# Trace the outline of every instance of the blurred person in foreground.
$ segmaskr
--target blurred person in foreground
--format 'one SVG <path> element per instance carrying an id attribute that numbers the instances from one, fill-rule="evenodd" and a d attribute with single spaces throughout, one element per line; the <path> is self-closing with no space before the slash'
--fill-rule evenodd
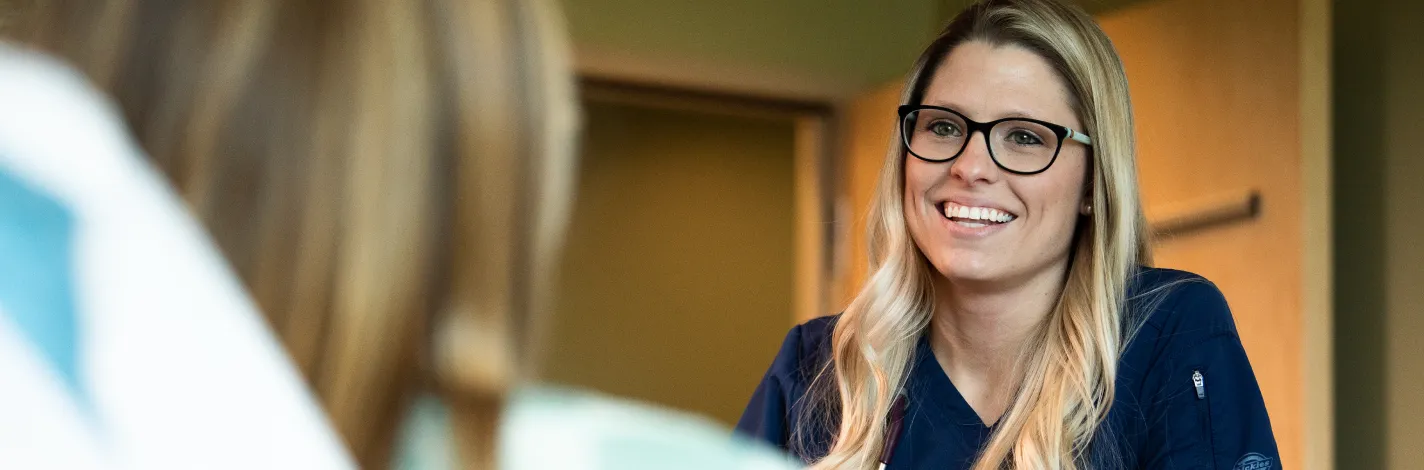
<path id="1" fill-rule="evenodd" d="M 80 76 L 49 58 L 0 43 L 0 250 L 0 458 L 0 469 L 232 469 L 277 468 L 342 469 L 354 466 L 297 373 L 215 248 L 159 174 L 148 166 L 104 96 L 91 89 Z"/>
<path id="2" fill-rule="evenodd" d="M 788 461 L 769 451 L 728 441 L 724 432 L 699 420 L 580 393 L 521 384 L 533 377 L 538 335 L 550 306 L 551 268 L 555 265 L 571 200 L 577 115 L 565 41 L 553 3 L 540 0 L 314 1 L 230 0 L 179 2 L 139 0 L 122 2 L 40 2 L 19 22 L 20 41 L 73 63 L 97 88 L 111 95 L 136 142 L 201 220 L 256 301 L 359 465 L 371 468 L 765 468 L 783 468 Z"/>

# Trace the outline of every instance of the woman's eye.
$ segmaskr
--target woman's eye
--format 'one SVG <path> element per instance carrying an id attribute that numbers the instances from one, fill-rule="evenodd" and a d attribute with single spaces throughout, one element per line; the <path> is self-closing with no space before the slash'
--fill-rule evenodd
<path id="1" fill-rule="evenodd" d="M 948 122 L 942 121 L 930 123 L 929 130 L 940 137 L 953 137 L 961 134 L 958 126 Z"/>
<path id="2" fill-rule="evenodd" d="M 1032 145 L 1041 145 L 1043 142 L 1039 137 L 1030 132 L 1023 130 L 1015 130 L 1008 135 L 1009 139 L 1011 143 L 1018 145 L 1023 145 L 1027 146 Z"/>

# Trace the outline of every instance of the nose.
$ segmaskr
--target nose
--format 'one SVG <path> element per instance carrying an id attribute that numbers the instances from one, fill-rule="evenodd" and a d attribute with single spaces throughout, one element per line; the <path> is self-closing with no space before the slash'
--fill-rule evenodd
<path id="1" fill-rule="evenodd" d="M 951 162 L 950 172 L 953 177 L 961 180 L 970 185 L 978 183 L 992 183 L 999 177 L 999 169 L 992 159 L 987 143 L 987 138 L 983 132 L 976 132 L 971 135 L 966 147 L 957 158 Z"/>

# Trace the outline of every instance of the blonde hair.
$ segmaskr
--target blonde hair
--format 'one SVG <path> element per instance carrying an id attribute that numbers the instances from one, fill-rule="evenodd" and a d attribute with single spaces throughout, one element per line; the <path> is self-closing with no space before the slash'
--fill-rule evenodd
<path id="1" fill-rule="evenodd" d="M 428 385 L 440 391 L 453 410 L 454 434 L 464 467 L 492 467 L 494 431 L 507 390 L 525 371 L 550 286 L 550 275 L 570 201 L 574 131 L 573 86 L 557 12 L 549 0 L 297 1 L 267 0 L 216 0 L 177 3 L 155 0 L 118 0 L 106 2 L 38 2 L 17 27 L 20 39 L 71 61 L 114 96 L 135 136 L 204 222 L 247 285 L 363 467 L 387 467 L 396 428 L 413 393 Z"/>
<path id="2" fill-rule="evenodd" d="M 1128 279 L 1139 263 L 1149 263 L 1147 234 L 1137 191 L 1132 120 L 1126 77 L 1121 62 L 1107 37 L 1085 12 L 1053 0 L 989 0 L 973 5 L 955 18 L 917 61 L 904 88 L 902 104 L 918 104 L 937 66 L 953 48 L 970 40 L 1023 47 L 1043 57 L 1067 83 L 1072 105 L 1093 141 L 1090 169 L 1091 216 L 1081 219 L 1075 233 L 1066 282 L 1058 302 L 1030 338 L 1018 362 L 1025 377 L 973 468 L 995 470 L 1005 467 L 1071 469 L 1083 467 L 1094 436 L 1112 404 L 1118 358 L 1133 328 L 1123 316 Z M 869 213 L 870 276 L 833 328 L 831 362 L 816 380 L 810 406 L 821 410 L 804 416 L 839 416 L 829 451 L 813 468 L 872 468 L 885 445 L 886 417 L 907 376 L 916 343 L 933 316 L 932 269 L 909 235 L 902 206 L 906 151 L 900 139 L 892 139 Z M 800 423 L 803 430 L 816 423 Z"/>

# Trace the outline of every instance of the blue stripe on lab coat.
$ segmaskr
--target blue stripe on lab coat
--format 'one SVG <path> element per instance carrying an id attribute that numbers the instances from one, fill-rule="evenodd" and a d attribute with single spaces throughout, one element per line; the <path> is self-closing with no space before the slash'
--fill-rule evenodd
<path id="1" fill-rule="evenodd" d="M 0 167 L 0 317 L 14 324 L 64 380 L 81 403 L 88 402 L 78 371 L 77 323 L 74 296 L 73 217 L 63 205 Z"/>

